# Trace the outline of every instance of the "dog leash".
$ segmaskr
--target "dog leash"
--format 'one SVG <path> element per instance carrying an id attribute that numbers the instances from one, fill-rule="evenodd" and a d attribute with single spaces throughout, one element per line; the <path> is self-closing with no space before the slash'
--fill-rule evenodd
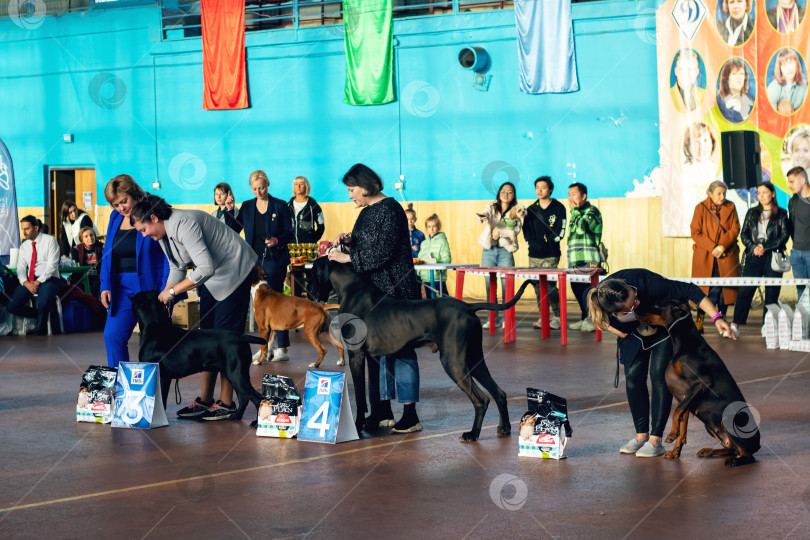
<path id="1" fill-rule="evenodd" d="M 176 405 L 180 405 L 182 401 L 182 399 L 179 388 L 179 379 L 175 379 L 175 389 Z"/>

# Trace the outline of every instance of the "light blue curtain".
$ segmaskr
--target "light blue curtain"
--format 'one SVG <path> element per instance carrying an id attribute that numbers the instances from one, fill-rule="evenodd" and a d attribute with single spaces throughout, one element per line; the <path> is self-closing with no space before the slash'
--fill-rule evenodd
<path id="1" fill-rule="evenodd" d="M 579 90 L 577 75 L 570 0 L 515 0 L 514 7 L 516 21 L 521 92 L 530 94 L 575 92 Z"/>

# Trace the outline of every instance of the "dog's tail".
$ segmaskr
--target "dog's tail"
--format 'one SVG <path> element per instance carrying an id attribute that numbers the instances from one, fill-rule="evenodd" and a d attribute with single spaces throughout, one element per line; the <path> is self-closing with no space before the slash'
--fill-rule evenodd
<path id="1" fill-rule="evenodd" d="M 499 311 L 508 309 L 515 305 L 522 295 L 525 290 L 532 282 L 527 280 L 522 285 L 513 298 L 508 302 L 503 304 L 491 303 L 484 303 L 466 304 L 466 308 L 472 313 L 480 310 Z"/>
<path id="2" fill-rule="evenodd" d="M 267 340 L 260 337 L 248 335 L 241 335 L 240 337 L 241 341 L 249 343 L 264 345 L 267 344 Z"/>

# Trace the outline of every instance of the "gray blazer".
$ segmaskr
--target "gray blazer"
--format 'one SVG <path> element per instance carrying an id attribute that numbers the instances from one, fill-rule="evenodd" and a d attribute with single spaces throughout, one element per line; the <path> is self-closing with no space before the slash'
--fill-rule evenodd
<path id="1" fill-rule="evenodd" d="M 194 268 L 188 276 L 198 286 L 204 284 L 214 298 L 219 301 L 226 299 L 246 278 L 257 260 L 257 256 L 252 248 L 228 226 L 211 215 L 199 210 L 183 210 L 173 209 L 171 217 L 163 221 L 167 236 L 161 240 L 160 244 L 169 261 L 170 271 L 168 282 L 177 283 L 186 278 L 186 268 Z"/>

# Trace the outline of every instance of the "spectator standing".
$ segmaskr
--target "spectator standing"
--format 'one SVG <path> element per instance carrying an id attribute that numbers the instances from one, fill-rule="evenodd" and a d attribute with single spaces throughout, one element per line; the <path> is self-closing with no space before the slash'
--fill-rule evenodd
<path id="1" fill-rule="evenodd" d="M 538 199 L 527 208 L 527 213 L 523 223 L 523 233 L 529 247 L 529 266 L 540 268 L 557 268 L 561 257 L 560 243 L 565 235 L 566 225 L 566 208 L 558 201 L 551 198 L 555 186 L 549 176 L 541 176 L 534 181 L 535 191 Z M 550 325 L 552 329 L 560 329 L 559 310 L 559 299 L 556 282 L 549 282 L 548 295 L 551 311 Z M 539 285 L 536 281 L 533 285 L 537 296 L 538 310 L 540 309 L 541 301 Z M 541 318 L 532 324 L 534 328 L 541 328 Z"/>
<path id="2" fill-rule="evenodd" d="M 788 211 L 793 243 L 790 255 L 790 260 L 794 278 L 799 279 L 806 279 L 810 277 L 810 185 L 808 185 L 808 178 L 807 171 L 801 167 L 797 166 L 789 170 L 787 176 L 788 184 L 793 194 L 788 204 Z M 800 298 L 805 288 L 804 286 L 797 286 L 798 297 Z"/>
<path id="3" fill-rule="evenodd" d="M 242 229 L 238 221 L 239 209 L 235 204 L 234 196 L 231 188 L 228 183 L 222 182 L 215 187 L 214 200 L 217 208 L 210 213 L 215 217 L 227 225 L 233 230 L 238 233 Z"/>
<path id="4" fill-rule="evenodd" d="M 409 230 L 410 242 L 413 254 L 413 258 L 417 258 L 421 247 L 421 243 L 426 239 L 425 234 L 416 228 L 415 226 L 417 219 L 416 213 L 413 209 L 413 203 L 408 203 L 408 207 L 405 211 Z"/>
<path id="5" fill-rule="evenodd" d="M 72 248 L 81 243 L 80 236 L 80 231 L 86 227 L 90 227 L 97 236 L 99 233 L 89 215 L 79 209 L 73 200 L 68 199 L 63 202 L 61 209 L 61 216 L 62 228 L 59 239 L 62 253 L 66 256 L 70 256 Z"/>
<path id="6" fill-rule="evenodd" d="M 598 268 L 601 261 L 598 248 L 601 239 L 603 227 L 601 212 L 588 201 L 588 193 L 587 188 L 584 184 L 577 182 L 569 186 L 568 196 L 570 211 L 570 219 L 568 231 L 567 258 L 569 268 Z M 581 309 L 581 321 L 570 324 L 568 328 L 588 332 L 594 330 L 594 326 L 588 318 L 588 309 L 584 293 L 590 285 L 586 283 L 571 283 L 571 289 Z"/>
<path id="7" fill-rule="evenodd" d="M 422 242 L 420 250 L 418 254 L 419 258 L 430 264 L 449 264 L 451 261 L 451 253 L 449 243 L 446 237 L 445 233 L 441 232 L 441 222 L 435 213 L 425 220 L 426 230 L 428 234 L 427 238 Z M 444 270 L 434 270 L 434 279 L 440 291 L 442 296 L 448 296 L 448 291 L 446 282 L 448 273 Z M 430 288 L 430 270 L 419 270 L 418 273 L 420 278 L 424 285 L 425 294 L 425 298 L 429 299 L 437 297 L 436 292 Z"/>

